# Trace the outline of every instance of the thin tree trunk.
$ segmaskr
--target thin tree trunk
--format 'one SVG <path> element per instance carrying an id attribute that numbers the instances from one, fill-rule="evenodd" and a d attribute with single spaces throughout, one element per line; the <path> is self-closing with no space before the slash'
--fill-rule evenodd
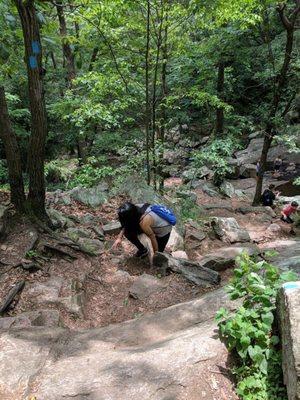
<path id="1" fill-rule="evenodd" d="M 163 61 L 162 60 L 161 83 L 162 87 L 161 116 L 161 126 L 159 139 L 161 140 L 161 152 L 160 156 L 158 169 L 159 177 L 159 191 L 163 193 L 164 185 L 163 167 L 164 153 L 164 145 L 166 125 L 166 109 L 167 87 L 167 72 L 168 50 L 168 12 L 166 12 L 163 43 L 162 53 L 162 57 Z"/>
<path id="2" fill-rule="evenodd" d="M 89 66 L 88 70 L 91 71 L 93 70 L 94 64 L 97 58 L 98 52 L 99 52 L 99 48 L 97 47 L 96 46 L 93 50 Z"/>
<path id="3" fill-rule="evenodd" d="M 21 0 L 15 0 L 22 26 L 25 49 L 25 61 L 27 66 L 29 99 L 29 103 L 31 115 L 31 134 L 29 142 L 28 161 L 29 183 L 29 191 L 27 201 L 28 211 L 38 218 L 43 220 L 47 220 L 47 215 L 45 209 L 45 195 L 44 172 L 44 155 L 47 132 L 47 121 L 44 97 L 42 63 L 42 51 L 39 28 L 33 0 L 28 0 L 26 3 Z"/>
<path id="4" fill-rule="evenodd" d="M 285 14 L 284 15 L 285 5 L 279 6 L 278 10 L 282 23 L 286 30 L 286 40 L 284 60 L 280 72 L 275 90 L 271 109 L 268 120 L 269 121 L 265 132 L 263 148 L 260 159 L 260 164 L 261 172 L 258 178 L 254 197 L 253 201 L 253 205 L 257 205 L 260 203 L 263 183 L 263 175 L 266 170 L 267 158 L 269 150 L 276 132 L 276 126 L 274 120 L 277 114 L 283 90 L 286 83 L 287 75 L 292 57 L 294 38 L 295 23 L 300 12 L 300 0 L 296 0 L 296 6 L 289 20 Z"/>
<path id="5" fill-rule="evenodd" d="M 218 67 L 217 88 L 218 99 L 223 100 L 224 94 L 224 84 L 225 70 L 225 66 L 223 62 L 219 62 Z M 216 136 L 222 135 L 224 130 L 224 112 L 223 107 L 218 107 L 216 110 Z"/>
<path id="6" fill-rule="evenodd" d="M 146 153 L 147 175 L 147 184 L 150 185 L 151 178 L 150 169 L 150 140 L 149 134 L 150 114 L 149 91 L 149 59 L 150 37 L 150 0 L 147 0 L 147 20 L 146 37 L 146 41 L 145 64 L 145 100 L 146 104 L 145 115 L 145 120 L 146 142 Z"/>
<path id="7" fill-rule="evenodd" d="M 17 142 L 17 138 L 11 126 L 10 118 L 9 117 L 4 88 L 0 85 L 0 136 L 3 142 L 5 150 L 8 168 L 9 180 L 11 196 L 11 201 L 14 205 L 17 210 L 24 213 L 25 207 L 25 196 L 23 179 L 22 175 L 22 171 L 20 150 Z"/>
<path id="8" fill-rule="evenodd" d="M 67 27 L 64 12 L 64 6 L 62 5 L 62 1 L 58 0 L 56 3 L 57 14 L 58 16 L 60 33 L 62 41 L 62 46 L 64 58 L 66 62 L 67 75 L 66 78 L 68 86 L 70 89 L 72 86 L 72 82 L 76 75 L 75 66 L 75 60 L 73 52 L 70 45 L 66 40 L 67 36 Z"/>

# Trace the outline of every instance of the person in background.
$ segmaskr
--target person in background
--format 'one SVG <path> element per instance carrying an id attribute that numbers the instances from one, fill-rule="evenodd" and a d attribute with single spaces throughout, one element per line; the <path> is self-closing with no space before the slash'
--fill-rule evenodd
<path id="1" fill-rule="evenodd" d="M 291 215 L 297 212 L 299 206 L 297 202 L 293 201 L 292 203 L 285 206 L 281 212 L 281 220 L 287 223 L 292 224 L 294 223 L 294 221 L 291 217 Z M 293 225 L 292 225 L 290 233 L 293 234 L 295 234 L 293 227 Z"/>
<path id="2" fill-rule="evenodd" d="M 260 160 L 258 160 L 256 164 L 256 179 L 258 180 L 261 175 L 262 172 L 261 167 Z"/>
<path id="3" fill-rule="evenodd" d="M 283 162 L 282 157 L 279 155 L 274 161 L 274 170 L 273 174 L 274 176 L 276 175 L 278 176 L 281 170 Z"/>
<path id="4" fill-rule="evenodd" d="M 268 188 L 264 190 L 263 194 L 262 195 L 262 204 L 265 206 L 269 206 L 273 208 L 274 206 L 274 202 L 277 196 L 279 196 L 280 192 L 274 192 L 275 186 L 274 184 L 270 184 Z"/>
<path id="5" fill-rule="evenodd" d="M 135 256 L 142 259 L 148 255 L 148 250 L 140 241 L 138 236 L 143 233 L 147 235 L 150 239 L 154 253 L 158 251 L 163 252 L 169 239 L 172 228 L 172 224 L 154 212 L 155 208 L 149 204 L 137 205 L 127 202 L 119 207 L 118 211 L 118 215 L 122 228 L 122 229 L 118 237 L 113 246 L 115 248 L 120 245 L 123 237 L 124 236 L 138 249 Z M 155 206 L 159 208 L 163 206 Z"/>

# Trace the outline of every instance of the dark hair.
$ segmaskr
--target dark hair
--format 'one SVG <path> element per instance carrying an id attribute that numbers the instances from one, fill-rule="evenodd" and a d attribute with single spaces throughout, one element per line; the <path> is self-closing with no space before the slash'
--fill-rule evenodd
<path id="1" fill-rule="evenodd" d="M 298 203 L 295 201 L 294 201 L 290 204 L 294 207 L 298 207 Z"/>
<path id="2" fill-rule="evenodd" d="M 271 190 L 275 188 L 275 185 L 274 184 L 270 184 L 269 187 L 270 191 Z"/>
<path id="3" fill-rule="evenodd" d="M 141 209 L 132 203 L 130 202 L 126 202 L 120 206 L 118 210 L 118 217 L 121 224 L 122 228 L 124 228 L 126 232 L 141 233 L 142 232 L 139 223 L 140 225 L 140 219 L 142 215 L 143 214 Z"/>

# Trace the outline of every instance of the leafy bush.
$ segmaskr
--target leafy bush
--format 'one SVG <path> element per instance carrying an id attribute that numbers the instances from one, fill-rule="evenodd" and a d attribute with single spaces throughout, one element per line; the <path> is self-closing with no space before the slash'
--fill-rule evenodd
<path id="1" fill-rule="evenodd" d="M 109 166 L 100 166 L 105 159 L 103 158 L 89 157 L 86 164 L 77 169 L 73 177 L 68 186 L 71 188 L 78 186 L 88 187 L 92 187 L 96 185 L 101 181 L 106 178 L 111 177 L 115 175 L 115 169 Z"/>
<path id="2" fill-rule="evenodd" d="M 195 202 L 195 201 L 190 198 L 184 198 L 186 199 L 181 199 L 179 203 L 181 218 L 183 222 L 185 222 L 191 219 L 196 221 L 199 220 L 200 215 L 201 211 L 199 207 Z"/>
<path id="3" fill-rule="evenodd" d="M 227 289 L 232 300 L 243 298 L 242 304 L 233 315 L 223 308 L 219 310 L 216 317 L 221 335 L 225 339 L 228 350 L 238 356 L 238 365 L 233 371 L 237 378 L 237 393 L 243 400 L 286 400 L 286 392 L 282 381 L 281 356 L 279 344 L 279 338 L 276 333 L 275 314 L 275 302 L 278 290 L 283 282 L 297 280 L 297 274 L 290 271 L 280 274 L 278 269 L 265 261 L 255 262 L 249 256 L 244 254 L 237 259 L 238 266 L 234 271 L 234 277 Z"/>
<path id="4" fill-rule="evenodd" d="M 200 168 L 203 166 L 208 166 L 213 169 L 214 173 L 214 183 L 218 185 L 223 181 L 227 174 L 231 173 L 233 169 L 228 163 L 227 159 L 232 156 L 232 155 L 240 146 L 239 142 L 235 139 L 230 137 L 225 139 L 216 139 L 199 151 L 196 151 L 193 155 L 193 160 L 192 165 L 196 168 Z"/>
<path id="5" fill-rule="evenodd" d="M 51 183 L 67 183 L 71 178 L 74 173 L 74 172 L 77 167 L 77 160 L 52 160 L 45 164 L 45 176 L 46 182 Z"/>

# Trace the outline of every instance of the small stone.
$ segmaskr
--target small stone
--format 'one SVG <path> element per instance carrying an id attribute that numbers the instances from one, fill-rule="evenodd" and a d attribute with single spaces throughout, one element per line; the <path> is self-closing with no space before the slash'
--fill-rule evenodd
<path id="1" fill-rule="evenodd" d="M 139 277 L 138 277 L 129 290 L 129 294 L 135 299 L 144 300 L 151 295 L 155 293 L 159 292 L 163 290 L 165 286 L 159 279 L 154 277 L 154 276 L 146 274 L 144 274 Z"/>
<path id="2" fill-rule="evenodd" d="M 112 222 L 107 224 L 103 226 L 103 230 L 104 234 L 108 235 L 111 234 L 116 234 L 120 232 L 122 227 L 119 221 L 114 221 Z"/>
<path id="3" fill-rule="evenodd" d="M 250 237 L 248 232 L 240 227 L 235 219 L 236 218 L 221 218 L 215 217 L 212 221 L 212 225 L 215 232 L 219 238 L 223 241 L 228 243 L 243 242 L 250 242 Z"/>
<path id="4" fill-rule="evenodd" d="M 172 252 L 172 257 L 180 259 L 184 259 L 188 260 L 188 256 L 186 252 L 181 250 L 176 250 L 178 251 Z"/>
<path id="5" fill-rule="evenodd" d="M 84 314 L 85 298 L 84 292 L 81 292 L 76 294 L 75 295 L 64 298 L 60 298 L 59 301 L 64 307 L 67 311 L 81 318 Z"/>
<path id="6" fill-rule="evenodd" d="M 81 238 L 78 240 L 78 244 L 80 245 L 81 252 L 82 251 L 89 255 L 94 256 L 100 255 L 104 249 L 104 243 L 96 239 Z"/>

